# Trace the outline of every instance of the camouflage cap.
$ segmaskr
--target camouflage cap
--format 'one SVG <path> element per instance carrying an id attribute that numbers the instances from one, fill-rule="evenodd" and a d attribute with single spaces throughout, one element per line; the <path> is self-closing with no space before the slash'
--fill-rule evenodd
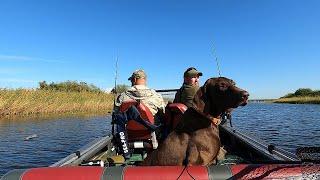
<path id="1" fill-rule="evenodd" d="M 196 68 L 192 67 L 188 68 L 184 73 L 184 77 L 191 77 L 202 76 L 203 74 L 203 73 L 198 71 Z"/>
<path id="2" fill-rule="evenodd" d="M 134 78 L 138 79 L 142 78 L 146 78 L 146 74 L 143 70 L 139 69 L 139 70 L 134 71 L 130 77 L 129 76 L 128 80 L 132 80 Z"/>

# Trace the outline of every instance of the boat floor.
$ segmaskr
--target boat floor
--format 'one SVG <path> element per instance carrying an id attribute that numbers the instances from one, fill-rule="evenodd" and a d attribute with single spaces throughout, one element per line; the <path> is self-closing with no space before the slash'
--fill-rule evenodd
<path id="1" fill-rule="evenodd" d="M 117 165 L 115 166 L 126 165 L 139 165 L 143 160 L 146 156 L 140 153 L 141 154 L 132 154 L 130 158 L 130 159 L 125 160 L 121 155 L 112 154 L 111 155 L 109 151 L 105 151 L 90 159 L 91 160 L 100 160 L 107 163 L 112 166 Z M 224 159 L 217 162 L 217 165 L 231 165 L 244 163 L 248 163 L 249 162 L 245 160 L 239 156 L 233 154 L 227 153 Z"/>

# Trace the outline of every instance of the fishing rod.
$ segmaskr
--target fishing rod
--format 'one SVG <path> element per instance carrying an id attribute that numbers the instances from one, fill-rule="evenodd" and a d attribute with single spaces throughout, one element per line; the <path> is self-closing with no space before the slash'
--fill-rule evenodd
<path id="1" fill-rule="evenodd" d="M 213 54 L 215 57 L 215 58 L 217 69 L 219 76 L 220 77 L 222 77 L 220 67 L 218 58 L 215 52 L 215 49 L 213 45 Z M 157 92 L 176 92 L 180 89 L 157 89 L 159 90 L 154 90 Z"/>
<path id="2" fill-rule="evenodd" d="M 115 73 L 114 88 L 114 105 L 115 107 L 115 103 L 117 92 L 117 85 L 118 71 L 118 55 L 116 58 L 115 69 Z"/>
<path id="3" fill-rule="evenodd" d="M 217 72 L 218 70 L 219 77 L 221 77 L 221 74 L 220 67 L 217 55 L 216 56 L 214 45 L 213 46 L 213 54 L 214 54 L 217 67 Z"/>
<path id="4" fill-rule="evenodd" d="M 118 70 L 118 54 L 116 58 L 115 69 L 115 75 L 114 86 L 114 90 L 113 94 L 114 92 L 114 97 L 113 108 L 117 107 L 116 106 L 117 90 L 117 86 Z M 112 115 L 112 123 L 111 121 L 112 127 L 112 135 L 114 135 L 114 120 Z M 113 112 L 114 114 L 114 109 Z"/>
<path id="5" fill-rule="evenodd" d="M 213 54 L 215 57 L 216 64 L 217 66 L 217 70 L 220 78 L 221 76 L 222 78 L 220 67 L 218 58 L 215 52 L 215 49 L 213 45 Z M 154 90 L 157 92 L 176 92 L 180 89 L 157 89 L 159 90 Z"/>

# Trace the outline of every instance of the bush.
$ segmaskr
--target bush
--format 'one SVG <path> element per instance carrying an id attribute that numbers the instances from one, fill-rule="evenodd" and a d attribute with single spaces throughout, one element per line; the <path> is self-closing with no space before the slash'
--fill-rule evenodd
<path id="1" fill-rule="evenodd" d="M 320 96 L 320 90 L 316 90 L 318 91 L 314 91 L 315 96 Z"/>
<path id="2" fill-rule="evenodd" d="M 312 96 L 317 97 L 315 96 L 320 96 L 320 90 L 316 90 L 314 91 L 309 88 L 299 88 L 299 89 L 294 92 L 295 93 L 290 93 L 280 98 L 286 98 L 299 97 L 308 96 Z"/>
<path id="3" fill-rule="evenodd" d="M 294 94 L 296 96 L 308 96 L 312 94 L 313 92 L 311 89 L 307 88 L 301 88 L 297 90 L 296 91 Z"/>
<path id="4" fill-rule="evenodd" d="M 116 86 L 116 91 L 114 87 L 111 91 L 111 93 L 120 93 L 124 92 L 130 88 L 130 86 L 124 84 L 120 84 Z"/>
<path id="5" fill-rule="evenodd" d="M 280 98 L 287 98 L 294 97 L 294 93 L 290 93 L 286 95 Z"/>
<path id="6" fill-rule="evenodd" d="M 55 83 L 53 82 L 49 84 L 48 85 L 46 81 L 41 81 L 43 82 L 39 82 L 39 90 L 48 90 L 66 92 L 95 92 L 99 93 L 103 91 L 102 90 L 92 84 L 88 84 L 85 82 L 79 82 L 79 83 L 76 81 L 68 81 L 59 83 Z"/>

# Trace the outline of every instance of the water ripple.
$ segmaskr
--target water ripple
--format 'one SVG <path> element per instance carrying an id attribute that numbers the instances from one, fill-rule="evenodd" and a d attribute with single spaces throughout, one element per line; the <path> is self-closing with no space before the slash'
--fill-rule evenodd
<path id="1" fill-rule="evenodd" d="M 102 116 L 104 117 L 78 118 L 36 119 L 18 120 L 0 120 L 0 176 L 10 170 L 17 168 L 21 168 L 40 167 L 47 166 L 63 158 L 98 137 L 109 134 L 111 129 L 110 122 L 111 120 L 109 116 Z M 237 108 L 233 112 L 233 125 L 251 136 L 257 137 L 266 142 L 294 152 L 297 147 L 308 146 L 320 146 L 320 105 L 271 104 L 251 103 L 244 107 Z M 35 134 L 39 137 L 27 141 L 23 140 L 28 136 Z"/>
<path id="2" fill-rule="evenodd" d="M 102 116 L 104 117 L 80 118 L 64 118 L 37 120 L 39 119 L 19 120 L 0 120 L 0 177 L 8 171 L 16 168 L 21 169 L 21 168 L 40 167 L 47 166 L 63 158 L 98 137 L 109 134 L 110 130 L 110 116 Z M 39 137 L 26 141 L 24 140 L 24 138 L 33 134 L 35 134 Z"/>
<path id="3" fill-rule="evenodd" d="M 260 138 L 268 143 L 271 143 L 294 153 L 297 147 L 306 146 L 320 146 L 320 107 L 319 105 L 281 104 L 267 104 L 253 103 L 241 108 L 235 109 L 233 113 L 233 124 L 240 129 L 246 131 L 250 130 L 250 132 L 255 134 L 255 136 Z"/>

